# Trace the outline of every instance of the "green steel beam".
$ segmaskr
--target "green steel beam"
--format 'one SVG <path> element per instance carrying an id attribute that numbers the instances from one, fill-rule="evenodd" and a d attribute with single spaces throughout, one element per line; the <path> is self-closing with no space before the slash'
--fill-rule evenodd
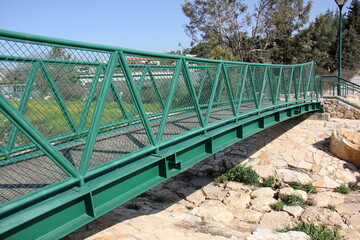
<path id="1" fill-rule="evenodd" d="M 212 90 L 210 97 L 210 98 L 206 114 L 205 119 L 205 124 L 208 125 L 209 117 L 210 119 L 211 112 L 213 105 L 216 93 L 216 89 L 218 88 L 218 84 L 220 76 L 222 71 L 221 64 L 219 64 L 217 68 L 216 76 L 215 79 Z"/>
<path id="2" fill-rule="evenodd" d="M 169 91 L 168 96 L 168 98 L 164 107 L 163 113 L 163 117 L 161 118 L 161 122 L 159 128 L 157 138 L 157 145 L 159 145 L 162 139 L 164 132 L 165 127 L 169 114 L 170 110 L 174 97 L 177 85 L 182 67 L 181 61 L 180 61 L 178 62 L 177 62 L 175 71 L 171 82 Z"/>
<path id="3" fill-rule="evenodd" d="M 63 114 L 69 125 L 70 129 L 74 132 L 76 132 L 76 125 L 72 117 L 67 108 L 66 103 L 63 99 L 53 78 L 52 77 L 50 72 L 46 65 L 42 62 L 40 62 L 40 68 L 42 71 L 48 84 L 49 84 L 51 90 Z"/>
<path id="4" fill-rule="evenodd" d="M 253 74 L 251 70 L 251 66 L 249 69 L 249 73 L 250 73 L 249 75 L 250 79 L 251 87 L 250 91 L 252 92 L 255 105 L 258 110 L 260 106 L 258 101 L 258 97 L 256 93 L 256 89 L 257 90 L 255 85 L 254 80 Z"/>
<path id="5" fill-rule="evenodd" d="M 233 116 L 237 116 L 236 108 L 235 107 L 235 103 L 233 95 L 233 86 L 232 86 L 227 73 L 228 73 L 227 69 L 226 69 L 224 64 L 222 62 L 222 68 L 224 76 L 224 80 L 227 90 L 229 97 L 231 107 L 233 114 Z"/>
<path id="6" fill-rule="evenodd" d="M 298 108 L 302 108 L 301 113 L 317 111 L 321 108 L 319 103 L 305 103 L 305 104 L 273 110 L 243 119 L 209 130 L 206 136 L 201 135 L 195 136 L 190 139 L 174 144 L 165 149 L 166 154 L 161 156 L 147 156 L 127 164 L 88 181 L 80 188 L 76 187 L 50 196 L 15 214 L 3 217 L 0 221 L 0 239 L 34 239 L 38 238 L 49 239 L 60 238 L 113 209 L 154 186 L 179 173 L 217 152 L 262 130 L 293 117 L 298 116 Z"/>
<path id="7" fill-rule="evenodd" d="M 156 139 L 153 132 L 146 113 L 145 108 L 141 100 L 141 98 L 139 94 L 138 89 L 134 81 L 132 76 L 130 67 L 129 67 L 123 52 L 120 52 L 119 57 L 120 63 L 125 75 L 127 82 L 129 88 L 134 102 L 136 106 L 140 116 L 145 129 L 147 135 L 151 144 L 152 145 L 156 145 Z"/>
<path id="8" fill-rule="evenodd" d="M 154 78 L 154 74 L 153 76 L 151 69 L 149 69 L 149 76 L 155 90 L 155 92 L 160 102 L 163 109 L 165 108 L 165 104 L 164 102 L 158 86 Z"/>
<path id="9" fill-rule="evenodd" d="M 24 115 L 28 102 L 30 98 L 33 87 L 35 81 L 36 75 L 39 69 L 39 62 L 35 62 L 32 66 L 25 87 L 24 92 L 19 104 L 18 109 L 21 114 Z M 7 149 L 11 150 L 14 146 L 18 135 L 18 130 L 19 129 L 14 126 L 12 126 L 9 136 L 7 145 Z"/>
<path id="10" fill-rule="evenodd" d="M 246 66 L 245 68 L 244 75 L 242 80 L 240 93 L 238 106 L 237 109 L 237 115 L 239 115 L 241 110 L 241 105 L 243 97 L 243 95 L 246 83 L 248 71 L 249 71 L 249 66 Z"/>
<path id="11" fill-rule="evenodd" d="M 91 104 L 94 98 L 95 94 L 99 81 L 100 76 L 103 71 L 105 71 L 105 69 L 104 65 L 99 65 L 96 70 L 95 74 L 93 78 L 91 87 L 83 110 L 82 113 L 78 128 L 78 135 L 80 135 L 80 134 L 83 130 L 90 111 Z"/>
<path id="12" fill-rule="evenodd" d="M 267 78 L 269 78 L 268 75 L 268 68 L 266 65 L 264 72 L 264 76 L 262 82 L 261 90 L 259 98 L 259 108 L 261 107 L 263 99 L 263 97 L 266 85 Z"/>
<path id="13" fill-rule="evenodd" d="M 184 58 L 182 58 L 181 61 L 182 67 L 183 65 L 183 70 L 185 78 L 185 81 L 195 106 L 195 110 L 197 114 L 200 125 L 200 127 L 204 128 L 206 124 L 205 124 L 203 116 L 201 111 L 198 97 L 196 96 L 196 92 L 194 87 L 192 83 L 193 83 L 191 75 L 188 67 L 186 62 Z M 200 99 L 200 94 L 199 97 Z"/>
<path id="14" fill-rule="evenodd" d="M 110 87 L 111 92 L 113 93 L 115 100 L 118 106 L 125 118 L 127 122 L 131 122 L 131 118 L 127 111 L 125 106 L 118 91 L 117 90 L 115 85 L 113 81 L 112 80 Z"/>
<path id="15" fill-rule="evenodd" d="M 3 114 L 18 128 L 38 147 L 52 159 L 57 166 L 61 168 L 67 175 L 76 178 L 80 178 L 78 171 L 75 168 L 62 154 L 56 150 L 46 138 L 42 136 L 42 135 L 33 125 L 23 118 L 19 111 L 12 106 L 7 99 L 0 95 L 0 112 Z"/>
<path id="16" fill-rule="evenodd" d="M 81 176 L 84 176 L 88 170 L 96 141 L 97 136 L 103 114 L 105 107 L 106 102 L 109 92 L 112 80 L 112 77 L 114 73 L 119 57 L 119 52 L 114 52 L 111 56 L 107 68 L 105 72 L 105 77 L 103 82 L 101 88 L 99 96 L 99 100 L 96 106 L 92 122 L 86 142 L 83 155 L 82 155 L 80 167 L 80 172 Z"/>

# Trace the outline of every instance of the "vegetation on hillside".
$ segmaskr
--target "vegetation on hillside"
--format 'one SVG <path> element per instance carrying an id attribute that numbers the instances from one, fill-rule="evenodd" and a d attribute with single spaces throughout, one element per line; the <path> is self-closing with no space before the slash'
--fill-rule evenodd
<path id="1" fill-rule="evenodd" d="M 339 12 L 328 11 L 316 17 L 313 22 L 309 22 L 309 16 L 312 5 L 312 1 L 300 0 L 289 1 L 285 0 L 258 0 L 254 7 L 247 5 L 247 1 L 239 0 L 187 0 L 182 6 L 183 13 L 188 17 L 189 21 L 184 29 L 192 39 L 193 46 L 189 52 L 201 57 L 241 61 L 252 62 L 266 62 L 290 64 L 312 61 L 316 63 L 318 74 L 322 74 L 328 71 L 332 72 L 337 71 L 338 53 L 338 36 Z M 360 0 L 353 0 L 344 7 L 343 12 L 348 12 L 344 15 L 343 26 L 343 69 L 357 69 L 360 65 Z"/>

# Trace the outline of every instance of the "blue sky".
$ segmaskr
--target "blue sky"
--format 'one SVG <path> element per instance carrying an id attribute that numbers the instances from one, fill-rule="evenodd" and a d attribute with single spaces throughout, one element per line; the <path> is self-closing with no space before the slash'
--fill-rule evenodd
<path id="1" fill-rule="evenodd" d="M 179 42 L 184 47 L 189 47 L 191 39 L 184 33 L 184 25 L 189 21 L 182 12 L 181 7 L 185 0 L 0 0 L 0 28 L 15 31 L 73 40 L 109 45 L 128 48 L 158 52 L 164 52 L 181 49 Z M 311 20 L 314 20 L 317 15 L 324 13 L 327 9 L 336 10 L 337 6 L 333 0 L 313 0 L 313 8 L 311 14 Z M 253 6 L 256 0 L 244 0 L 249 6 Z M 347 7 L 350 4 L 348 0 Z"/>

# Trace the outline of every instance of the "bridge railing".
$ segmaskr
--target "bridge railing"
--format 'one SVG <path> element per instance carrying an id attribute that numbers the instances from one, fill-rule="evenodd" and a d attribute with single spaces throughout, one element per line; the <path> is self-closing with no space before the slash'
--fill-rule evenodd
<path id="1" fill-rule="evenodd" d="M 321 77 L 321 86 L 320 88 L 321 96 L 329 97 L 332 96 L 338 96 L 340 92 L 341 97 L 342 96 L 360 94 L 360 85 L 341 77 L 334 75 L 327 75 Z"/>
<path id="2" fill-rule="evenodd" d="M 314 73 L 314 63 L 291 65 L 257 64 L 185 57 L 176 55 L 160 54 L 108 46 L 84 43 L 0 30 L 0 217 L 5 216 L 16 209 L 63 190 L 82 185 L 108 169 L 123 164 L 145 155 L 156 154 L 166 146 L 197 134 L 205 134 L 209 130 L 246 116 L 294 104 L 317 101 L 318 97 L 318 86 Z"/>

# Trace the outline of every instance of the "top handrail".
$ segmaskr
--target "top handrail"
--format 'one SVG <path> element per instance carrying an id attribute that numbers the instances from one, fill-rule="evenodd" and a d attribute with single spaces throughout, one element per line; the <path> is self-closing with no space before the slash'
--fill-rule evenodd
<path id="1" fill-rule="evenodd" d="M 322 78 L 326 78 L 335 77 L 342 80 L 343 81 L 348 82 L 346 83 L 352 84 L 358 87 L 360 87 L 360 85 L 344 78 L 340 77 L 336 75 L 326 75 L 322 76 Z"/>
<path id="2" fill-rule="evenodd" d="M 157 53 L 153 52 L 112 46 L 71 40 L 64 39 L 45 36 L 32 34 L 0 29 L 0 36 L 4 38 L 9 38 L 9 40 L 23 40 L 24 42 L 28 42 L 37 44 L 41 43 L 45 45 L 57 45 L 62 47 L 79 48 L 89 50 L 94 50 L 108 52 L 119 51 L 123 52 L 127 54 L 140 55 L 144 57 L 154 57 L 163 58 L 180 59 L 184 59 L 188 61 L 199 61 L 207 63 L 217 63 L 237 64 L 242 63 L 247 65 L 256 66 L 261 66 L 270 65 L 274 67 L 290 67 L 294 66 L 305 65 L 314 62 L 310 62 L 301 64 L 293 64 L 289 65 L 277 64 L 252 63 L 246 62 L 238 62 L 223 60 L 211 59 L 195 57 L 189 57 L 181 55 L 177 55 L 165 53 Z"/>

